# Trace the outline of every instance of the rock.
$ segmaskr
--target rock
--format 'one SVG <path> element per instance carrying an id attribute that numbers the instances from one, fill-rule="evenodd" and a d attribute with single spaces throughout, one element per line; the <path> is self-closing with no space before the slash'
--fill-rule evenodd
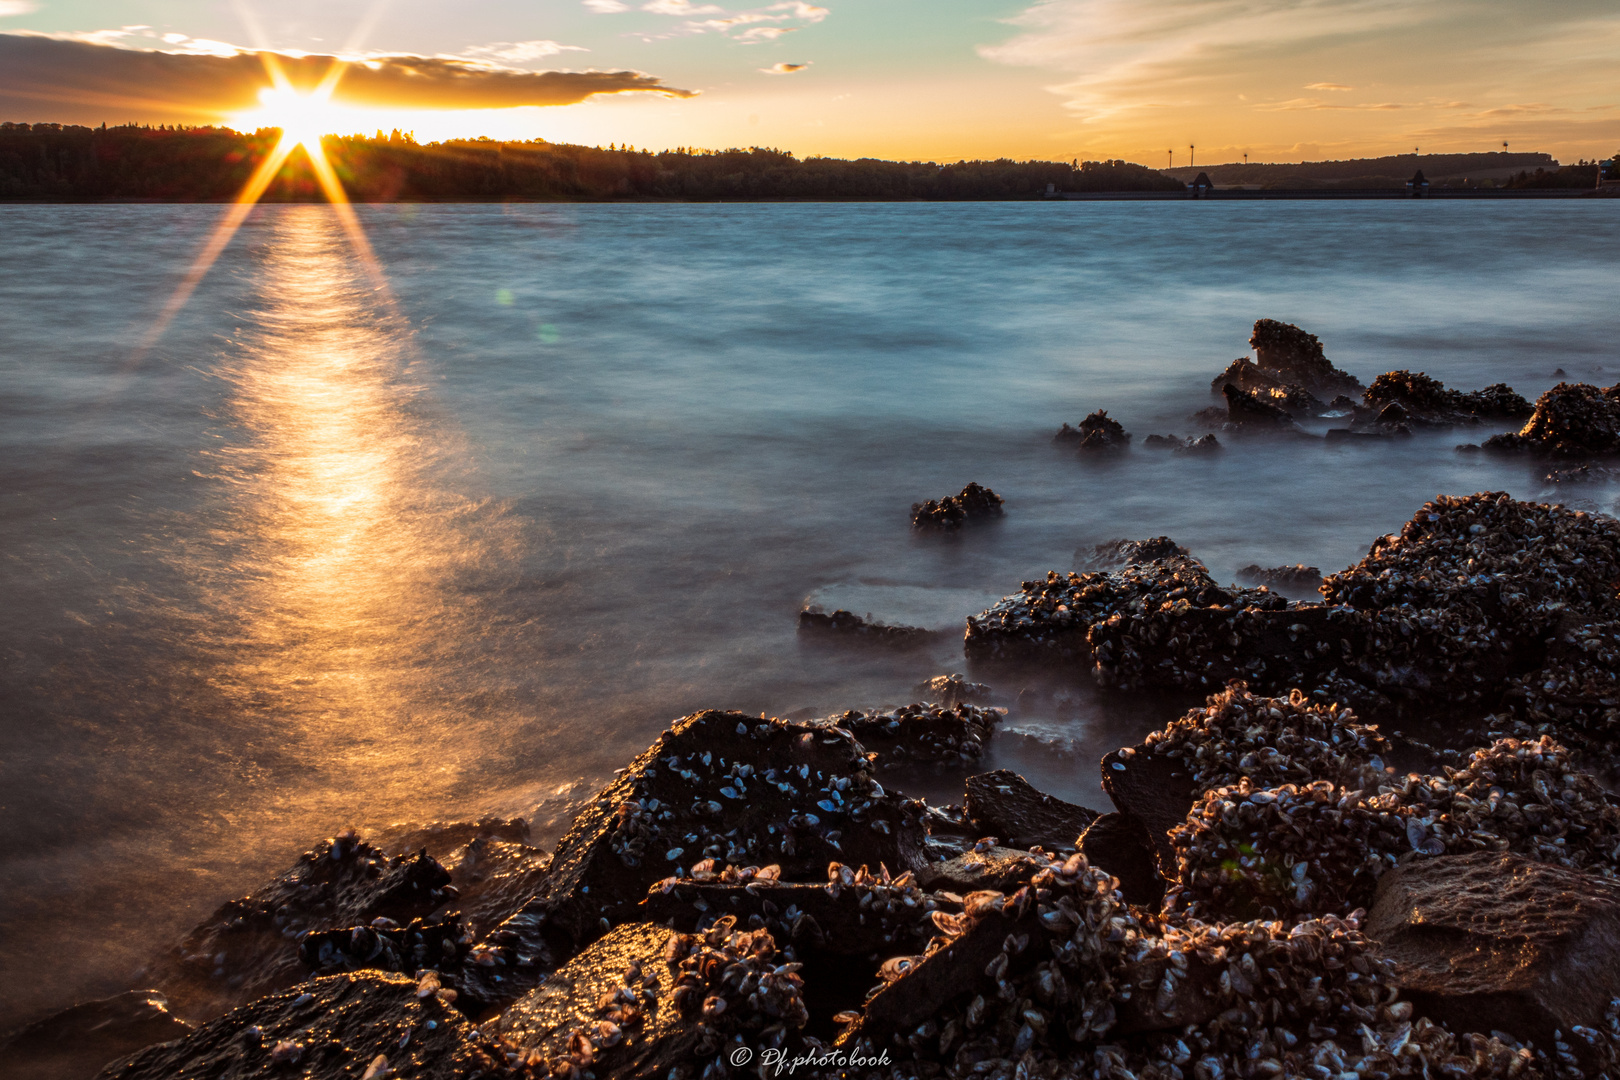
<path id="1" fill-rule="evenodd" d="M 807 1021 L 799 974 L 783 963 L 769 931 L 736 932 L 729 919 L 700 935 L 686 935 L 646 922 L 616 927 L 492 1021 L 487 1028 L 532 1067 L 552 1076 L 583 1070 L 621 1080 L 650 1080 L 671 1074 L 697 1076 L 713 1063 L 723 1076 L 729 1069 L 728 1053 L 741 1045 L 756 1050 L 781 1045 Z"/>
<path id="2" fill-rule="evenodd" d="M 1166 535 L 1144 540 L 1117 539 L 1089 548 L 1078 548 L 1075 553 L 1076 567 L 1085 570 L 1107 570 L 1151 562 L 1155 560 L 1174 556 L 1190 557 L 1188 549 L 1177 544 Z"/>
<path id="3" fill-rule="evenodd" d="M 1294 419 L 1317 417 L 1327 411 L 1327 406 L 1302 387 L 1296 385 L 1280 386 L 1250 392 L 1257 398 L 1282 410 Z"/>
<path id="4" fill-rule="evenodd" d="M 153 966 L 153 979 L 178 1015 L 203 1020 L 305 977 L 295 940 L 300 933 L 354 927 L 382 917 L 402 925 L 429 915 L 453 897 L 445 891 L 452 876 L 426 852 L 394 856 L 346 831 L 306 852 L 290 869 L 251 895 L 225 903 Z"/>
<path id="5" fill-rule="evenodd" d="M 1295 424 L 1289 413 L 1249 392 L 1242 390 L 1228 383 L 1222 390 L 1228 405 L 1227 423 L 1240 427 L 1256 429 L 1268 428 L 1280 430 L 1295 430 Z"/>
<path id="6" fill-rule="evenodd" d="M 975 764 L 982 756 L 985 744 L 1002 718 L 1002 710 L 962 703 L 948 708 L 919 703 L 885 711 L 848 711 L 831 721 L 838 726 L 853 733 L 864 747 L 878 754 L 877 764 L 886 768 L 912 761 L 956 766 Z"/>
<path id="7" fill-rule="evenodd" d="M 371 972 L 322 978 L 269 995 L 211 1021 L 183 1039 L 154 1046 L 106 1065 L 98 1080 L 176 1080 L 193 1077 L 228 1080 L 286 1074 L 317 1080 L 347 1080 L 393 1074 L 371 1071 L 381 1057 L 387 1069 L 430 1080 L 507 1076 L 505 1062 L 491 1041 L 480 1034 L 457 1009 L 430 990 L 423 994 L 416 979 L 398 975 Z"/>
<path id="8" fill-rule="evenodd" d="M 1128 748 L 1106 754 L 1101 763 L 1103 788 L 1119 812 L 1141 827 L 1151 841 L 1155 868 L 1162 879 L 1173 880 L 1177 877 L 1176 855 L 1168 836 L 1170 830 L 1182 824 L 1193 804 L 1197 793 L 1190 768 L 1180 760 Z"/>
<path id="9" fill-rule="evenodd" d="M 948 708 L 964 703 L 980 704 L 989 699 L 992 693 L 991 687 L 987 684 L 968 681 L 959 673 L 934 677 L 916 687 L 915 692 Z"/>
<path id="10" fill-rule="evenodd" d="M 1128 903 L 1154 911 L 1158 909 L 1165 891 L 1165 882 L 1157 870 L 1157 854 L 1152 837 L 1136 818 L 1117 811 L 1098 816 L 1079 838 L 1078 848 L 1092 866 L 1105 870 L 1117 879 L 1120 895 Z"/>
<path id="11" fill-rule="evenodd" d="M 990 489 L 971 482 L 958 495 L 913 504 L 911 521 L 914 529 L 957 529 L 971 521 L 1003 517 L 1003 499 Z"/>
<path id="12" fill-rule="evenodd" d="M 1201 455 L 1219 452 L 1222 448 L 1217 438 L 1212 432 L 1196 439 L 1190 439 L 1184 447 L 1177 448 L 1177 452 L 1182 452 Z"/>
<path id="13" fill-rule="evenodd" d="M 428 920 L 413 920 L 408 926 L 398 927 L 378 919 L 379 925 L 361 925 L 309 933 L 298 945 L 298 957 L 305 966 L 319 974 L 333 974 L 343 971 L 366 969 L 413 974 L 429 969 L 450 972 L 459 968 L 473 939 L 463 926 L 458 913 Z"/>
<path id="14" fill-rule="evenodd" d="M 1081 421 L 1078 428 L 1072 428 L 1065 422 L 1053 441 L 1062 444 L 1074 444 L 1079 450 L 1087 452 L 1117 452 L 1128 448 L 1131 437 L 1119 422 L 1109 417 L 1105 410 L 1098 410 Z"/>
<path id="15" fill-rule="evenodd" d="M 397 823 L 379 831 L 372 839 L 375 846 L 397 852 L 426 850 L 450 870 L 456 853 L 470 843 L 483 837 L 518 844 L 531 844 L 529 823 L 521 818 L 504 819 L 490 815 L 475 822 L 432 822 L 427 824 Z"/>
<path id="16" fill-rule="evenodd" d="M 447 856 L 444 864 L 450 875 L 456 894 L 449 907 L 459 912 L 468 933 L 480 937 L 521 908 L 541 887 L 550 871 L 551 855 L 525 842 L 509 840 L 486 834 L 476 837 Z"/>
<path id="17" fill-rule="evenodd" d="M 947 860 L 927 864 L 917 872 L 918 883 L 930 892 L 947 892 L 960 895 L 986 890 L 991 890 L 1010 894 L 1029 882 L 1035 872 L 1046 865 L 1046 861 L 1030 854 L 1028 850 L 986 844 Z"/>
<path id="18" fill-rule="evenodd" d="M 1196 439 L 1189 437 L 1183 438 L 1172 434 L 1167 436 L 1149 435 L 1144 441 L 1144 447 L 1151 449 L 1167 449 L 1175 453 L 1205 454 L 1217 451 L 1222 448 L 1214 434 L 1208 434 Z"/>
<path id="19" fill-rule="evenodd" d="M 1590 1047 L 1573 1034 L 1577 1026 L 1602 1029 L 1609 1000 L 1620 996 L 1620 883 L 1501 852 L 1485 851 L 1420 860 L 1391 870 L 1382 877 L 1365 924 L 1366 934 L 1395 968 L 1390 979 L 1421 1013 L 1459 1030 L 1503 1030 L 1551 1052 L 1556 1030 L 1581 1058 Z"/>
<path id="20" fill-rule="evenodd" d="M 75 1005 L 0 1038 L 0 1057 L 6 1076 L 15 1080 L 62 1080 L 93 1075 L 104 1063 L 148 1046 L 185 1037 L 194 1027 L 169 1011 L 166 998 L 155 990 L 138 990 Z"/>
<path id="21" fill-rule="evenodd" d="M 922 865 L 925 839 L 920 805 L 883 791 L 872 777 L 867 753 L 850 732 L 828 723 L 795 723 L 732 712 L 707 711 L 682 718 L 595 797 L 557 846 L 549 876 L 531 902 L 489 934 L 474 952 L 488 959 L 468 966 L 459 989 L 488 1008 L 511 1000 L 534 985 L 542 973 L 566 961 L 617 923 L 638 919 L 637 907 L 654 881 L 709 860 L 736 866 L 778 864 L 786 880 L 823 880 L 828 862 L 840 861 L 903 872 Z"/>
<path id="22" fill-rule="evenodd" d="M 1229 366 L 1212 380 L 1211 389 L 1212 394 L 1220 394 L 1225 385 L 1230 384 L 1250 393 L 1254 393 L 1283 388 L 1285 384 L 1274 375 L 1263 370 L 1247 357 L 1240 357 L 1233 360 Z"/>
<path id="23" fill-rule="evenodd" d="M 1318 567 L 1296 564 L 1270 568 L 1265 568 L 1253 563 L 1236 571 L 1236 580 L 1249 584 L 1301 590 L 1307 589 L 1314 590 L 1322 583 L 1323 575 Z"/>
<path id="24" fill-rule="evenodd" d="M 829 614 L 810 608 L 800 610 L 798 628 L 802 635 L 849 643 L 874 644 L 897 648 L 913 648 L 933 643 L 941 636 L 931 630 L 912 626 L 898 626 L 868 621 L 846 610 L 839 609 Z"/>
<path id="25" fill-rule="evenodd" d="M 1529 420 L 1518 433 L 1490 437 L 1483 445 L 1486 450 L 1518 452 L 1529 451 L 1554 457 L 1576 458 L 1620 451 L 1620 386 L 1603 389 L 1587 384 L 1560 383 L 1539 397 Z"/>
<path id="26" fill-rule="evenodd" d="M 1285 385 L 1298 385 L 1316 396 L 1329 396 L 1341 393 L 1355 393 L 1363 390 L 1360 381 L 1336 368 L 1326 358 L 1319 338 L 1295 326 L 1269 319 L 1256 320 L 1249 343 L 1255 351 L 1256 367 Z"/>
<path id="27" fill-rule="evenodd" d="M 1038 845 L 1049 850 L 1074 851 L 1080 834 L 1099 816 L 1096 812 L 1058 799 L 1035 788 L 1019 774 L 1003 769 L 969 777 L 966 782 L 965 806 L 968 817 L 980 834 L 999 837 L 1013 847 L 1030 848 Z"/>
<path id="28" fill-rule="evenodd" d="M 1363 395 L 1364 409 L 1375 412 L 1396 403 L 1402 407 L 1403 418 L 1409 417 L 1426 426 L 1450 426 L 1478 421 L 1483 418 L 1521 418 L 1531 416 L 1532 409 L 1529 403 L 1505 384 L 1494 384 L 1480 391 L 1467 394 L 1448 389 L 1439 381 L 1422 373 L 1399 370 L 1384 373 L 1376 378 Z"/>
<path id="29" fill-rule="evenodd" d="M 1577 466 L 1551 469 L 1544 478 L 1548 483 L 1557 485 L 1562 484 L 1608 483 L 1617 479 L 1617 471 L 1606 467 L 1584 463 Z"/>

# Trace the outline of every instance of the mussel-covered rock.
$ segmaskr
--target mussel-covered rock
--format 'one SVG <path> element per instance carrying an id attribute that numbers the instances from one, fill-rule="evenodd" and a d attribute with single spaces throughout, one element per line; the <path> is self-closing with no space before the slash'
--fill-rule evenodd
<path id="1" fill-rule="evenodd" d="M 425 918 L 455 897 L 448 891 L 452 876 L 424 850 L 410 855 L 392 855 L 347 831 L 316 846 L 272 882 L 246 897 L 226 902 L 152 967 L 152 978 L 179 1015 L 201 1020 L 298 981 L 308 973 L 298 959 L 297 940 L 301 934 L 367 925 L 380 918 L 402 925 Z"/>
<path id="2" fill-rule="evenodd" d="M 472 934 L 465 928 L 457 912 L 446 916 L 413 920 L 408 925 L 400 926 L 387 919 L 379 919 L 370 924 L 309 933 L 298 945 L 298 957 L 306 966 L 318 974 L 332 974 L 348 970 L 369 969 L 414 974 L 426 970 L 453 971 L 461 965 L 473 940 Z"/>
<path id="3" fill-rule="evenodd" d="M 532 900 L 480 942 L 459 986 L 462 993 L 488 1005 L 511 1000 L 535 984 L 542 973 L 564 962 L 617 923 L 635 920 L 638 905 L 653 882 L 710 859 L 738 866 L 778 865 L 787 880 L 822 880 L 829 861 L 888 867 L 898 874 L 922 864 L 924 840 L 921 805 L 884 791 L 873 778 L 867 752 L 849 731 L 829 723 L 798 723 L 731 712 L 708 711 L 681 718 L 598 795 L 557 845 L 550 874 Z"/>
<path id="4" fill-rule="evenodd" d="M 1303 589 L 1315 590 L 1321 584 L 1323 577 L 1321 570 L 1317 567 L 1298 564 L 1276 567 L 1262 567 L 1257 564 L 1251 564 L 1237 570 L 1235 575 L 1237 580 L 1246 584 L 1267 586 L 1272 588 Z"/>
<path id="5" fill-rule="evenodd" d="M 1143 540 L 1117 539 L 1090 547 L 1077 549 L 1075 553 L 1076 567 L 1082 570 L 1110 570 L 1170 557 L 1190 557 L 1190 551 L 1167 536 L 1160 536 Z"/>
<path id="6" fill-rule="evenodd" d="M 1071 444 L 1081 451 L 1090 452 L 1117 452 L 1128 448 L 1131 436 L 1118 421 L 1108 416 L 1106 410 L 1098 410 L 1082 420 L 1077 429 L 1065 423 L 1053 440 L 1060 444 Z"/>
<path id="7" fill-rule="evenodd" d="M 1256 366 L 1283 385 L 1295 385 L 1319 397 L 1361 392 L 1362 386 L 1359 380 L 1335 367 L 1326 359 L 1320 339 L 1294 325 L 1263 318 L 1255 322 L 1249 343 L 1254 350 Z"/>
<path id="8" fill-rule="evenodd" d="M 853 733 L 863 746 L 878 754 L 876 765 L 891 766 L 907 762 L 921 762 L 957 766 L 974 764 L 982 757 L 985 746 L 1002 717 L 1002 710 L 963 703 L 945 707 L 924 703 L 917 703 L 890 710 L 848 711 L 832 720 L 837 726 Z"/>
<path id="9" fill-rule="evenodd" d="M 1254 393 L 1242 390 L 1230 383 L 1221 388 L 1228 407 L 1227 424 L 1248 430 L 1271 429 L 1283 431 L 1292 431 L 1296 429 L 1293 416 L 1289 412 Z"/>
<path id="10" fill-rule="evenodd" d="M 913 648 L 936 641 L 939 634 L 925 628 L 870 621 L 841 608 L 829 613 L 813 608 L 806 608 L 799 612 L 798 631 L 809 638 L 817 638 L 832 642 L 878 645 L 901 649 Z"/>
<path id="11" fill-rule="evenodd" d="M 178 1080 L 207 1077 L 211 1080 L 245 1080 L 249 1077 L 285 1075 L 321 1080 L 376 1080 L 397 1075 L 436 1080 L 470 1080 L 511 1075 L 502 1052 L 450 1003 L 454 995 L 440 989 L 432 975 L 420 980 L 397 974 L 370 972 L 323 977 L 261 998 L 208 1023 L 183 1039 L 154 1046 L 106 1065 L 99 1080 Z"/>
<path id="12" fill-rule="evenodd" d="M 1575 458 L 1620 452 L 1620 385 L 1603 389 L 1587 384 L 1560 383 L 1539 397 L 1529 420 L 1519 432 L 1495 436 L 1485 441 L 1484 447 L 1489 450 L 1512 452 L 1527 451 L 1555 457 Z"/>
<path id="13" fill-rule="evenodd" d="M 1548 1051 L 1560 1035 L 1578 1059 L 1595 1072 L 1604 1064 L 1581 1031 L 1603 1028 L 1609 1001 L 1620 997 L 1620 886 L 1612 880 L 1535 862 L 1504 852 L 1484 851 L 1419 860 L 1390 870 L 1379 882 L 1376 899 L 1366 919 L 1366 932 L 1392 967 L 1389 980 L 1423 1013 L 1460 1031 L 1470 1028 L 1507 1031 Z"/>
<path id="14" fill-rule="evenodd" d="M 769 930 L 739 931 L 728 917 L 702 933 L 686 934 L 650 923 L 633 923 L 614 928 L 487 1025 L 517 1062 L 543 1076 L 609 1076 L 626 1080 L 650 1080 L 671 1075 L 727 1075 L 732 1063 L 729 1053 L 743 1046 L 753 1051 L 780 1046 L 807 1021 L 798 966 L 783 959 Z"/>
<path id="15" fill-rule="evenodd" d="M 959 704 L 981 704 L 990 698 L 992 691 L 990 685 L 967 680 L 960 672 L 930 678 L 916 687 L 915 692 L 931 701 L 936 701 L 946 708 L 951 708 Z"/>
<path id="16" fill-rule="evenodd" d="M 1001 517 L 1004 513 L 1002 497 L 988 488 L 971 481 L 959 494 L 915 504 L 911 508 L 912 527 L 916 529 L 958 529 L 968 522 Z"/>
<path id="17" fill-rule="evenodd" d="M 1296 385 L 1280 386 L 1250 392 L 1256 398 L 1281 410 L 1295 420 L 1317 417 L 1328 411 L 1328 406 L 1302 387 Z"/>
<path id="18" fill-rule="evenodd" d="M 9 1080 L 63 1080 L 92 1076 L 106 1062 L 149 1046 L 185 1037 L 194 1027 L 170 1012 L 166 998 L 154 990 L 134 990 L 103 999 L 79 1003 L 0 1038 L 0 1064 Z"/>
<path id="19" fill-rule="evenodd" d="M 1406 417 L 1426 426 L 1447 426 L 1487 419 L 1517 419 L 1530 416 L 1533 410 L 1529 403 L 1506 384 L 1494 384 L 1482 390 L 1469 393 L 1448 389 L 1439 381 L 1422 372 L 1398 370 L 1379 375 L 1365 392 L 1358 419 L 1378 414 L 1392 404 L 1401 405 Z"/>
<path id="20" fill-rule="evenodd" d="M 998 837 L 1014 847 L 1030 848 L 1038 845 L 1049 850 L 1074 851 L 1080 834 L 1099 816 L 1096 812 L 1064 801 L 1037 789 L 1022 776 L 1009 770 L 998 770 L 966 778 L 964 804 L 968 818 L 982 835 Z"/>

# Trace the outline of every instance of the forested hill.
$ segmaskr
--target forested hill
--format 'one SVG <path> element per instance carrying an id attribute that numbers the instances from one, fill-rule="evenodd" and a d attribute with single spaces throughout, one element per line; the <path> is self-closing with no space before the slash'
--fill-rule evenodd
<path id="1" fill-rule="evenodd" d="M 658 199 L 689 200 L 744 199 L 989 200 L 1037 198 L 1052 184 L 1059 191 L 1180 191 L 1183 183 L 1142 166 L 1119 161 L 1079 163 L 999 160 L 947 164 L 796 157 L 774 149 L 643 151 L 533 142 L 459 141 L 421 145 L 396 132 L 391 137 L 329 137 L 323 144 L 352 201 L 456 201 Z M 225 128 L 86 127 L 0 123 L 0 198 L 57 200 L 130 199 L 165 201 L 225 200 L 235 196 L 280 137 L 274 128 L 243 135 Z M 271 202 L 321 198 L 306 158 L 296 151 L 264 197 Z"/>
<path id="2" fill-rule="evenodd" d="M 1407 154 L 1370 158 L 1292 163 L 1234 163 L 1164 170 L 1166 174 L 1191 182 L 1199 172 L 1206 172 L 1216 186 L 1240 185 L 1270 187 L 1308 187 L 1317 184 L 1337 184 L 1345 186 L 1382 186 L 1389 183 L 1403 184 L 1420 168 L 1432 182 L 1452 178 L 1506 178 L 1517 171 L 1554 168 L 1558 164 L 1549 154 L 1526 152 L 1494 152 L 1458 154 Z"/>

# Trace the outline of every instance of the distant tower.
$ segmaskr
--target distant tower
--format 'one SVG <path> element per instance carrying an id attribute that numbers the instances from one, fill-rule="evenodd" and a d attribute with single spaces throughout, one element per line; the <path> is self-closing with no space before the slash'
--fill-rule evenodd
<path id="1" fill-rule="evenodd" d="M 1167 168 L 1173 168 L 1173 150 L 1167 150 Z"/>
<path id="2" fill-rule="evenodd" d="M 1195 165 L 1194 152 L 1195 148 L 1191 143 L 1189 146 L 1189 169 Z"/>

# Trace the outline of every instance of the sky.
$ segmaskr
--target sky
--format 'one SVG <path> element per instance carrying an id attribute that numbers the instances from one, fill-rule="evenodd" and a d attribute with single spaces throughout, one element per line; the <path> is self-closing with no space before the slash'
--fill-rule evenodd
<path id="1" fill-rule="evenodd" d="M 858 0 L 457 0 L 0 0 L 0 121 L 275 125 L 281 104 L 264 105 L 265 52 L 275 53 L 295 86 L 313 87 L 338 55 L 349 61 L 319 122 L 337 133 L 406 129 L 422 141 L 481 136 L 648 148 L 770 146 L 798 154 L 945 161 L 967 158 L 1124 159 L 1152 165 L 1364 157 L 1407 152 L 1545 151 L 1566 162 L 1620 151 L 1620 4 L 1612 0 Z"/>

